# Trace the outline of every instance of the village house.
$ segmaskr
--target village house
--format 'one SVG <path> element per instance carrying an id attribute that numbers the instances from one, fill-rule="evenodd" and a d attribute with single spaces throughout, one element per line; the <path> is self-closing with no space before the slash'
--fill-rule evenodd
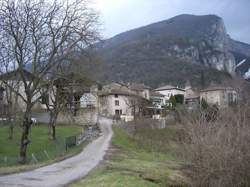
<path id="1" fill-rule="evenodd" d="M 142 97 L 148 100 L 150 99 L 150 87 L 146 86 L 143 84 L 131 83 L 133 84 L 129 84 L 128 87 L 130 90 L 134 91 L 137 95 Z"/>
<path id="2" fill-rule="evenodd" d="M 98 103 L 98 90 L 100 89 L 100 85 L 94 81 L 79 74 L 73 73 L 72 72 L 68 74 L 55 80 L 54 84 L 57 92 L 60 96 L 60 102 L 62 102 L 64 107 L 60 111 L 58 117 L 57 122 L 62 123 L 73 123 L 71 122 L 78 123 L 84 125 L 96 124 L 98 117 L 98 109 L 97 111 Z"/>
<path id="3" fill-rule="evenodd" d="M 16 70 L 0 75 L 0 87 L 1 85 L 0 94 L 0 100 L 1 108 L 8 108 L 11 104 L 11 107 L 15 107 L 15 110 L 19 111 L 23 111 L 26 106 L 26 105 L 25 101 L 21 98 L 21 96 L 25 99 L 26 98 L 25 89 L 24 83 L 21 80 L 20 76 Z M 33 101 L 37 100 L 40 96 L 41 97 L 40 101 L 35 104 L 34 108 L 45 109 L 46 107 L 45 102 L 44 104 L 44 100 L 49 101 L 40 95 L 43 94 L 38 92 L 33 98 Z M 24 70 L 24 77 L 27 81 L 28 85 L 30 83 L 29 82 L 35 79 L 34 75 L 28 71 Z M 20 95 L 16 94 L 17 91 Z"/>
<path id="4" fill-rule="evenodd" d="M 236 90 L 230 87 L 218 86 L 212 86 L 208 88 L 200 91 L 200 100 L 204 99 L 208 104 L 212 105 L 216 105 L 220 108 L 225 108 L 237 102 L 237 94 Z"/>
<path id="5" fill-rule="evenodd" d="M 165 96 L 162 94 L 158 92 L 154 91 L 150 91 L 150 101 L 151 101 L 153 106 L 160 109 L 164 107 L 166 105 L 165 100 Z"/>
<path id="6" fill-rule="evenodd" d="M 184 95 L 185 104 L 187 108 L 187 109 L 192 110 L 198 109 L 200 105 L 200 93 L 198 91 L 194 91 L 192 88 L 190 83 L 188 82 L 185 87 L 185 97 Z"/>
<path id="7" fill-rule="evenodd" d="M 98 106 L 98 94 L 99 88 L 98 90 L 98 85 L 95 84 L 90 87 L 90 91 L 86 93 L 83 94 L 80 99 L 80 108 L 97 108 Z"/>
<path id="8" fill-rule="evenodd" d="M 99 93 L 99 112 L 104 115 L 107 116 L 111 117 L 124 115 L 131 116 L 133 115 L 132 107 L 128 105 L 130 105 L 130 100 L 136 96 L 132 91 L 127 88 L 127 87 L 117 83 L 112 83 L 109 85 L 104 86 L 102 92 Z"/>
<path id="9" fill-rule="evenodd" d="M 185 104 L 187 107 L 187 109 L 192 110 L 198 109 L 200 105 L 200 95 L 199 93 L 195 93 L 195 92 L 191 94 L 186 94 L 185 99 Z"/>
<path id="10" fill-rule="evenodd" d="M 162 117 L 165 105 L 165 101 L 164 97 L 166 97 L 158 92 L 152 91 L 150 91 L 150 98 L 151 106 L 147 107 L 148 112 L 153 119 L 160 119 L 158 118 Z"/>
<path id="11" fill-rule="evenodd" d="M 70 109 L 75 111 L 75 115 L 79 109 L 87 107 L 88 103 L 90 105 L 95 105 L 94 94 L 97 94 L 98 86 L 95 86 L 95 82 L 79 74 L 74 73 L 70 73 L 62 77 L 57 79 L 54 84 L 57 87 L 57 91 L 60 93 L 61 97 L 64 97 L 66 101 L 66 108 Z"/>
<path id="12" fill-rule="evenodd" d="M 178 95 L 183 97 L 184 99 L 185 94 L 185 90 L 181 88 L 170 85 L 165 85 L 167 86 L 160 87 L 154 90 L 154 91 L 159 93 L 163 95 L 164 95 L 164 103 L 167 105 L 172 95 L 173 96 L 178 96 Z"/>
<path id="13" fill-rule="evenodd" d="M 140 115 L 144 112 L 143 110 L 148 104 L 149 100 L 146 99 L 147 95 L 143 94 L 145 96 L 144 97 L 140 94 L 144 92 L 141 89 L 138 96 L 138 94 L 135 90 L 131 90 L 128 85 L 117 83 L 111 83 L 111 84 L 103 86 L 102 90 L 99 94 L 99 110 L 100 114 L 110 117 L 122 118 L 126 118 L 125 120 L 127 119 L 132 120 L 135 116 Z"/>

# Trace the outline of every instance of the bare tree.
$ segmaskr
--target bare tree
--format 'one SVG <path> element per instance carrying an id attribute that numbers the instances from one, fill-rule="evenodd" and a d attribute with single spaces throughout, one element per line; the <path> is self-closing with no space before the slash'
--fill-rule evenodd
<path id="1" fill-rule="evenodd" d="M 75 59 L 66 64 L 59 64 L 56 69 L 56 73 L 54 70 L 49 76 L 46 82 L 47 82 L 47 86 L 43 89 L 41 94 L 43 95 L 42 100 L 46 107 L 49 112 L 50 119 L 49 120 L 49 134 L 54 141 L 56 138 L 56 124 L 59 113 L 63 113 L 69 117 L 70 122 L 74 122 L 74 117 L 79 109 L 80 107 L 80 97 L 85 93 L 90 91 L 90 87 L 95 83 L 90 77 L 93 78 L 94 73 L 86 71 L 86 66 L 91 65 L 96 62 L 92 56 L 92 54 L 86 53 L 83 58 L 82 54 L 79 60 Z"/>
<path id="2" fill-rule="evenodd" d="M 19 92 L 20 86 L 20 80 L 16 79 L 11 80 L 13 81 L 8 81 L 8 84 L 12 89 L 8 89 L 8 86 L 5 85 L 2 81 L 0 82 L 1 86 L 4 89 L 3 98 L 6 101 L 2 103 L 2 112 L 5 119 L 6 117 L 9 128 L 9 139 L 11 140 L 13 139 L 13 135 L 14 125 L 17 121 L 17 114 L 19 110 L 18 107 L 18 95 L 14 92 Z M 9 51 L 7 50 L 6 46 L 9 43 L 5 44 L 1 43 L 0 58 L 1 66 L 0 73 L 3 74 L 7 72 L 11 68 L 15 68 L 15 64 L 11 63 L 13 59 L 12 58 Z M 0 80 L 4 80 L 4 76 L 1 76 Z M 3 40 L 7 42 L 5 37 Z"/>
<path id="3" fill-rule="evenodd" d="M 49 125 L 48 123 L 49 130 L 49 134 L 51 138 L 51 139 L 55 140 L 56 138 L 56 123 L 58 115 L 61 111 L 65 110 L 66 101 L 67 101 L 65 96 L 60 93 L 60 85 L 56 84 L 56 79 L 55 79 L 51 77 L 49 81 L 46 89 L 41 93 L 42 97 L 42 104 L 45 104 L 47 109 L 49 113 Z"/>
<path id="4" fill-rule="evenodd" d="M 80 52 L 98 39 L 97 25 L 98 16 L 93 10 L 88 7 L 88 1 L 84 0 L 63 1 L 35 0 L 2 0 L 0 3 L 0 44 L 6 43 L 5 38 L 8 38 L 7 44 L 5 48 L 12 60 L 11 64 L 15 64 L 19 76 L 24 88 L 23 94 L 14 90 L 8 83 L 8 81 L 3 82 L 11 89 L 24 101 L 26 105 L 23 118 L 23 127 L 20 148 L 20 163 L 26 163 L 26 157 L 27 147 L 29 143 L 29 133 L 32 122 L 31 119 L 31 112 L 32 108 L 40 99 L 39 93 L 47 83 L 43 81 L 49 71 L 54 68 L 59 64 L 64 62 L 69 56 L 76 51 Z M 29 81 L 25 75 L 25 68 L 30 67 L 30 71 L 34 75 Z"/>
<path id="5" fill-rule="evenodd" d="M 151 102 L 146 99 L 140 96 L 135 95 L 131 95 L 130 98 L 129 96 L 127 101 L 126 99 L 126 105 L 131 109 L 135 119 L 138 118 L 142 117 L 144 113 L 146 107 L 149 106 L 150 103 Z"/>

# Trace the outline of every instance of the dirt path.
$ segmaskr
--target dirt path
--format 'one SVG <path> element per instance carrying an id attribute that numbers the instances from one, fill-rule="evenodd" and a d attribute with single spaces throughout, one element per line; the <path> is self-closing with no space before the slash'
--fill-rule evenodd
<path id="1" fill-rule="evenodd" d="M 100 118 L 101 129 L 103 134 L 97 139 L 85 147 L 83 151 L 78 155 L 69 159 L 44 167 L 31 171 L 22 173 L 3 176 L 0 177 L 0 187 L 12 187 L 16 186 L 21 187 L 60 187 L 85 176 L 95 167 L 96 167 L 103 158 L 108 148 L 113 134 L 112 129 L 112 121 L 104 118 Z"/>

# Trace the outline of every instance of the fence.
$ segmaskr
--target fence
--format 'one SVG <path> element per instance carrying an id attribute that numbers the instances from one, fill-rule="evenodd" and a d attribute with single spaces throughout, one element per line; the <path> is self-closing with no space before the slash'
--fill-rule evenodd
<path id="1" fill-rule="evenodd" d="M 53 150 L 47 151 L 49 150 L 42 150 L 38 152 L 30 153 L 28 153 L 28 155 L 26 159 L 27 160 L 27 164 L 32 164 L 41 163 L 50 160 L 52 160 L 58 157 L 63 156 L 67 153 L 65 148 L 65 144 L 63 143 L 56 145 Z M 12 166 L 17 165 L 19 161 L 19 157 L 17 156 L 10 156 L 0 155 L 0 167 L 5 166 Z"/>
<path id="2" fill-rule="evenodd" d="M 77 137 L 75 136 L 70 136 L 72 137 L 67 137 L 65 140 L 65 145 L 66 151 L 70 148 L 76 146 L 77 144 Z"/>
<path id="3" fill-rule="evenodd" d="M 65 155 L 69 149 L 79 145 L 88 139 L 94 138 L 99 136 L 99 131 L 100 133 L 98 126 L 89 126 L 84 132 L 76 136 L 74 136 L 66 137 L 65 140 L 58 143 L 53 150 L 47 151 L 49 150 L 43 150 L 39 152 L 31 153 L 28 154 L 27 161 L 28 164 L 34 164 L 43 162 L 57 158 Z M 17 165 L 19 160 L 19 158 L 17 157 L 1 155 L 0 153 L 0 167 L 5 166 L 10 166 Z"/>
<path id="4" fill-rule="evenodd" d="M 81 144 L 79 141 L 83 142 L 84 141 L 87 139 L 81 135 L 77 135 L 79 136 L 73 136 L 65 138 L 65 141 L 62 142 L 56 145 L 53 150 L 47 151 L 49 150 L 43 150 L 38 152 L 30 153 L 28 155 L 27 160 L 27 164 L 35 164 L 43 162 L 50 160 L 52 160 L 58 157 L 65 156 L 70 149 Z M 19 157 L 17 156 L 9 156 L 1 155 L 0 153 L 0 167 L 7 166 L 12 166 L 17 165 L 19 161 Z"/>

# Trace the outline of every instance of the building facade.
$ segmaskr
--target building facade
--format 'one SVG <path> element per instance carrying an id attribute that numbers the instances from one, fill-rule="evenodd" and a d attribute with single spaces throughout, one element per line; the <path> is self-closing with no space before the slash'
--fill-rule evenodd
<path id="1" fill-rule="evenodd" d="M 103 86 L 103 88 L 101 92 L 99 92 L 98 97 L 98 101 L 99 110 L 100 114 L 110 117 L 119 117 L 117 118 L 124 116 L 128 117 L 132 116 L 134 117 L 143 113 L 143 108 L 145 108 L 149 101 L 149 89 L 136 89 L 135 91 L 135 87 L 131 88 L 130 85 L 121 84 L 117 83 L 111 83 L 111 84 Z"/>
<path id="2" fill-rule="evenodd" d="M 200 93 L 198 91 L 194 91 L 191 86 L 192 85 L 186 85 L 185 90 L 185 97 L 184 97 L 186 108 L 187 106 L 187 109 L 191 110 L 195 110 L 199 108 L 200 106 Z"/>
<path id="3" fill-rule="evenodd" d="M 150 93 L 150 101 L 151 101 L 153 106 L 160 109 L 161 108 L 162 108 L 166 105 L 165 100 L 165 96 L 162 94 L 158 92 L 152 91 Z"/>
<path id="4" fill-rule="evenodd" d="M 170 85 L 166 85 L 166 86 L 161 87 L 154 90 L 154 91 L 159 93 L 163 95 L 164 95 L 164 104 L 167 105 L 171 97 L 171 96 L 175 96 L 179 95 L 183 97 L 184 99 L 185 94 L 185 90 L 181 88 Z"/>
<path id="5" fill-rule="evenodd" d="M 224 108 L 234 104 L 237 102 L 238 96 L 236 90 L 230 87 L 217 86 L 213 86 L 203 90 L 201 90 L 200 96 L 200 100 L 205 100 L 208 104 L 212 105 L 216 105 L 221 108 Z"/>
<path id="6" fill-rule="evenodd" d="M 129 84 L 128 87 L 128 88 L 134 92 L 135 92 L 135 94 L 139 96 L 148 100 L 150 99 L 150 87 L 146 86 L 143 84 L 131 83 L 133 84 Z"/>
<path id="7" fill-rule="evenodd" d="M 116 90 L 113 90 L 109 93 L 103 93 L 99 95 L 99 112 L 104 115 L 110 117 L 118 116 L 116 117 L 118 117 L 122 115 L 131 116 L 133 115 L 133 107 L 131 103 L 131 102 L 135 97 L 136 96 L 129 94 L 131 93 L 127 93 Z"/>

